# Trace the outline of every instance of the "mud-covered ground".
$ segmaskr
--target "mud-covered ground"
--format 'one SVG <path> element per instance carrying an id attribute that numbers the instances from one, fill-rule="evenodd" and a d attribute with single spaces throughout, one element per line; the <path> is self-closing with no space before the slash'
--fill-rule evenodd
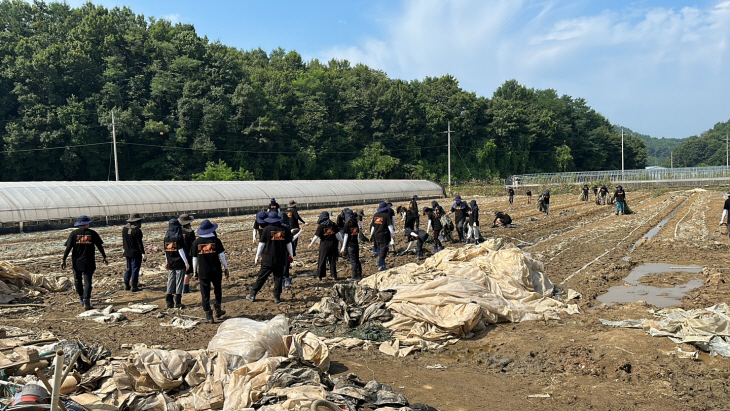
<path id="1" fill-rule="evenodd" d="M 553 321 L 494 325 L 478 335 L 436 352 L 422 352 L 398 360 L 371 349 L 332 349 L 332 374 L 354 372 L 362 378 L 388 383 L 413 402 L 427 403 L 441 410 L 517 409 L 529 406 L 538 409 L 650 410 L 669 409 L 705 410 L 728 408 L 730 359 L 701 355 L 699 360 L 678 358 L 678 346 L 666 338 L 652 338 L 640 330 L 604 327 L 598 319 L 618 320 L 650 317 L 651 301 L 606 306 L 595 299 L 613 286 L 622 285 L 632 269 L 646 263 L 665 263 L 680 267 L 697 264 L 711 268 L 700 274 L 681 272 L 647 275 L 639 282 L 656 287 L 674 287 L 699 277 L 705 284 L 689 292 L 677 305 L 690 310 L 728 301 L 730 287 L 727 237 L 718 228 L 724 197 L 720 192 L 699 191 L 627 192 L 628 201 L 635 214 L 616 216 L 614 207 L 579 201 L 577 195 L 553 195 L 550 216 L 546 217 L 519 195 L 511 208 L 506 197 L 476 198 L 480 205 L 482 229 L 487 237 L 502 237 L 545 263 L 545 272 L 560 289 L 571 288 L 582 294 L 579 304 L 582 313 Z M 105 344 L 116 353 L 126 352 L 122 345 L 142 342 L 167 348 L 192 349 L 205 347 L 218 326 L 202 324 L 188 331 L 158 325 L 175 315 L 163 309 L 147 314 L 128 314 L 128 321 L 112 324 L 100 324 L 75 318 L 81 310 L 73 290 L 27 301 L 46 303 L 46 308 L 0 310 L 0 324 L 40 331 L 48 330 L 60 337 Z M 243 316 L 263 320 L 278 314 L 298 315 L 328 293 L 334 280 L 317 281 L 314 277 L 317 247 L 307 248 L 320 210 L 308 210 L 301 213 L 308 224 L 299 245 L 293 286 L 284 295 L 285 303 L 273 304 L 270 285 L 265 287 L 254 304 L 244 299 L 256 275 L 250 216 L 214 219 L 220 225 L 219 234 L 227 249 L 232 278 L 224 286 L 224 307 L 228 317 Z M 121 256 L 121 227 L 95 227 L 105 241 L 111 265 L 98 267 L 94 286 L 95 306 L 120 308 L 134 302 L 154 303 L 164 308 L 165 273 L 163 253 L 150 253 L 141 275 L 144 291 L 134 294 L 120 290 L 125 263 Z M 38 233 L 0 236 L 1 258 L 36 273 L 58 273 L 67 230 Z M 167 223 L 144 224 L 145 242 L 159 246 Z M 203 317 L 199 293 L 184 295 L 185 315 Z M 508 211 L 516 227 L 491 229 L 492 211 Z M 375 260 L 365 247 L 361 252 L 365 276 L 375 272 Z M 389 267 L 415 260 L 415 256 L 389 257 Z M 349 276 L 348 267 L 341 263 L 338 267 L 340 282 Z M 663 227 L 651 239 L 645 236 L 661 222 Z M 372 215 L 375 206 L 365 206 L 366 215 Z M 684 351 L 695 351 L 692 346 L 679 346 Z M 406 246 L 401 235 L 398 246 Z M 441 198 L 444 207 L 451 202 Z"/>

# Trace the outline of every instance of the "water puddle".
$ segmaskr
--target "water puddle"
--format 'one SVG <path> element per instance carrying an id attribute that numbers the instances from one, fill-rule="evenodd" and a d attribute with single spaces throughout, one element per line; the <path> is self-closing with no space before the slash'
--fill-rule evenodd
<path id="1" fill-rule="evenodd" d="M 677 214 L 682 206 L 684 205 L 687 200 L 684 200 L 666 217 L 658 223 L 658 225 L 650 230 L 640 239 L 634 244 L 634 248 L 642 242 L 646 241 L 651 239 L 659 233 L 663 227 L 667 224 L 669 220 Z"/>
<path id="2" fill-rule="evenodd" d="M 648 286 L 640 284 L 639 280 L 643 277 L 650 274 L 661 274 L 673 272 L 678 273 L 698 273 L 702 272 L 703 267 L 699 266 L 683 266 L 679 267 L 671 264 L 653 263 L 647 263 L 635 268 L 624 280 L 629 285 L 615 286 L 610 288 L 607 293 L 597 297 L 597 300 L 605 304 L 610 305 L 618 303 L 628 303 L 640 301 L 644 301 L 658 307 L 666 307 L 679 305 L 686 292 L 699 287 L 703 285 L 703 280 L 695 278 L 687 283 L 668 288 Z"/>

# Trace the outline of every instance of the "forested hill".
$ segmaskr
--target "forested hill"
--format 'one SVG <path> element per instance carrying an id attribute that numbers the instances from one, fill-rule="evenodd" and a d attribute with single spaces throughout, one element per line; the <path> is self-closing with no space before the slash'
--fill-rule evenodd
<path id="1" fill-rule="evenodd" d="M 670 138 L 659 138 L 637 133 L 626 127 L 615 125 L 614 130 L 620 134 L 623 128 L 624 135 L 631 135 L 635 137 L 639 137 L 645 144 L 647 151 L 647 166 L 659 166 L 670 167 L 670 156 L 673 149 L 684 143 L 688 139 L 684 138 L 680 139 Z"/>
<path id="2" fill-rule="evenodd" d="M 679 146 L 673 149 L 673 163 L 674 167 L 720 166 L 727 164 L 727 150 L 726 139 L 730 132 L 730 120 L 723 123 L 718 123 L 711 129 L 701 134 L 701 136 L 694 136 L 687 139 Z"/>
<path id="3" fill-rule="evenodd" d="M 484 179 L 518 173 L 581 170 L 616 169 L 620 167 L 620 134 L 581 98 L 559 96 L 555 90 L 535 90 L 508 80 L 489 99 L 461 89 L 456 78 L 447 75 L 412 81 L 388 78 L 382 71 L 344 61 L 304 61 L 296 51 L 239 50 L 198 36 L 193 26 L 146 18 L 127 8 L 108 9 L 88 3 L 77 10 L 65 4 L 2 0 L 0 4 L 0 98 L 0 180 L 114 180 L 111 143 L 112 111 L 115 122 L 121 179 L 188 179 L 204 170 L 207 162 L 224 161 L 241 175 L 262 179 L 404 178 L 426 178 L 443 182 L 446 174 L 446 131 L 449 120 L 453 131 L 452 167 L 455 179 Z M 626 143 L 626 169 L 643 167 L 648 156 L 641 138 L 629 137 Z"/>

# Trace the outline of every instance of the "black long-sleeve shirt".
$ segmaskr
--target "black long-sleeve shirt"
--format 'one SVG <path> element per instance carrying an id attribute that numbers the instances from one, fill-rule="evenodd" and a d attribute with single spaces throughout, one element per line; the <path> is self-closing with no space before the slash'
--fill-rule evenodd
<path id="1" fill-rule="evenodd" d="M 103 241 L 96 231 L 86 228 L 80 228 L 71 232 L 66 242 L 66 248 L 63 257 L 63 261 L 66 260 L 70 252 L 72 252 L 72 265 L 73 269 L 81 271 L 93 271 L 96 269 L 95 254 L 95 247 L 97 248 L 104 259 L 106 259 L 106 255 L 103 246 Z"/>
<path id="2" fill-rule="evenodd" d="M 141 255 L 145 253 L 145 250 L 143 242 L 143 234 L 140 228 L 136 227 L 132 227 L 131 230 L 128 226 L 124 226 L 122 234 L 123 246 L 124 251 L 123 254 L 124 257 L 132 257 Z"/>

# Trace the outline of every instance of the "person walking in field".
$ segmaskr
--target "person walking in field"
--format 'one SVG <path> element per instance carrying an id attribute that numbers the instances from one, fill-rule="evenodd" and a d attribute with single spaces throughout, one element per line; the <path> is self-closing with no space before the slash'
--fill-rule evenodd
<path id="1" fill-rule="evenodd" d="M 434 248 L 433 249 L 434 253 L 444 249 L 444 247 L 441 241 L 441 237 L 440 235 L 443 228 L 438 212 L 432 208 L 424 207 L 423 210 L 423 214 L 428 218 L 427 233 L 433 227 Z"/>
<path id="2" fill-rule="evenodd" d="M 730 225 L 730 217 L 726 223 L 726 216 L 727 218 L 730 211 L 730 192 L 726 193 L 728 197 L 725 201 L 724 203 L 722 216 L 720 222 L 720 226 L 726 225 Z M 730 231 L 729 229 L 728 234 L 730 237 Z"/>
<path id="3" fill-rule="evenodd" d="M 142 263 L 147 261 L 147 257 L 145 253 L 145 248 L 143 242 L 143 234 L 141 229 L 142 217 L 138 214 L 132 214 L 127 221 L 127 223 L 122 231 L 123 255 L 126 259 L 126 269 L 124 279 L 125 290 L 133 292 L 139 292 L 139 275 Z"/>
<path id="4" fill-rule="evenodd" d="M 462 201 L 461 195 L 457 195 L 454 199 L 451 210 L 449 214 L 455 214 L 454 221 L 455 225 L 459 238 L 459 242 L 463 242 L 465 233 L 464 234 L 464 229 L 469 209 L 466 203 Z"/>
<path id="5" fill-rule="evenodd" d="M 352 272 L 351 279 L 353 281 L 358 281 L 362 279 L 362 268 L 359 253 L 359 242 L 360 228 L 358 220 L 353 211 L 348 209 L 345 215 L 344 235 L 342 241 L 342 246 L 340 252 L 341 255 L 346 256 L 349 260 Z"/>
<path id="6" fill-rule="evenodd" d="M 196 239 L 194 230 L 191 226 L 192 221 L 194 221 L 193 217 L 187 214 L 181 214 L 178 218 L 182 228 L 185 254 L 187 258 L 187 268 L 183 283 L 183 294 L 187 294 L 190 293 L 190 280 L 193 274 L 192 267 L 192 245 Z"/>
<path id="7" fill-rule="evenodd" d="M 545 209 L 545 215 L 547 216 L 549 215 L 550 201 L 550 190 L 546 190 L 542 197 L 543 197 L 543 202 Z"/>
<path id="8" fill-rule="evenodd" d="M 389 246 L 394 246 L 395 231 L 394 226 L 394 219 L 391 208 L 386 202 L 381 202 L 371 221 L 370 230 L 371 241 L 374 242 L 378 253 L 378 258 L 377 263 L 379 272 L 386 270 L 386 260 L 389 250 Z"/>
<path id="9" fill-rule="evenodd" d="M 616 215 L 622 215 L 625 213 L 626 199 L 626 195 L 621 185 L 618 185 L 614 194 L 614 196 L 616 203 Z"/>
<path id="10" fill-rule="evenodd" d="M 532 194 L 531 190 L 527 190 L 526 192 L 527 200 L 527 204 L 529 205 L 531 204 Z"/>
<path id="11" fill-rule="evenodd" d="M 267 224 L 266 224 L 265 220 L 268 216 L 269 213 L 266 211 L 259 211 L 255 216 L 253 224 L 252 239 L 253 243 L 257 243 L 263 230 Z"/>
<path id="12" fill-rule="evenodd" d="M 190 268 L 185 249 L 185 241 L 182 227 L 178 219 L 170 219 L 168 223 L 168 229 L 163 241 L 164 247 L 166 266 L 168 273 L 166 300 L 166 308 L 184 308 L 182 304 L 182 298 L 184 283 L 185 272 Z"/>
<path id="13" fill-rule="evenodd" d="M 342 236 L 336 223 L 332 222 L 330 219 L 329 213 L 325 211 L 321 213 L 317 223 L 318 227 L 308 247 L 310 248 L 318 239 L 320 239 L 318 265 L 318 279 L 322 280 L 326 275 L 327 264 L 329 265 L 331 278 L 337 280 L 337 269 L 336 271 L 338 248 L 339 242 L 343 240 Z"/>
<path id="14" fill-rule="evenodd" d="M 269 276 L 273 274 L 274 278 L 274 303 L 281 303 L 282 283 L 284 273 L 287 263 L 293 262 L 292 235 L 290 230 L 281 224 L 283 219 L 275 212 L 270 212 L 265 221 L 268 225 L 263 230 L 259 243 L 254 262 L 255 265 L 261 264 L 261 268 L 258 274 L 258 277 L 249 294 L 246 298 L 251 301 L 256 301 L 256 296 L 267 280 Z"/>
<path id="15" fill-rule="evenodd" d="M 585 183 L 581 191 L 581 200 L 584 201 L 588 201 L 589 193 L 589 186 L 586 184 Z"/>
<path id="16" fill-rule="evenodd" d="M 594 196 L 594 198 L 595 200 L 598 196 L 598 187 L 597 185 L 593 185 L 592 189 Z"/>
<path id="17" fill-rule="evenodd" d="M 599 191 L 599 192 L 601 199 L 603 205 L 606 205 L 606 199 L 608 191 L 608 189 L 606 185 L 604 185 L 606 184 L 602 185 Z"/>
<path id="18" fill-rule="evenodd" d="M 210 304 L 210 294 L 212 288 L 215 299 L 213 306 L 215 313 L 215 318 L 219 320 L 226 313 L 222 308 L 222 280 L 224 275 L 227 280 L 229 276 L 229 269 L 225 254 L 225 249 L 221 241 L 215 234 L 218 226 L 206 219 L 202 221 L 197 232 L 198 237 L 193 244 L 193 268 L 195 275 L 194 279 L 199 280 L 202 306 L 206 315 L 204 323 L 214 323 L 214 314 Z"/>
<path id="19" fill-rule="evenodd" d="M 412 199 L 409 205 L 407 212 L 410 216 L 410 218 L 414 220 L 414 230 L 418 230 L 420 226 L 420 217 L 417 200 L 418 200 L 418 195 L 413 195 Z"/>
<path id="20" fill-rule="evenodd" d="M 78 228 L 71 232 L 65 244 L 66 248 L 62 258 L 61 269 L 66 269 L 66 259 L 71 252 L 71 268 L 74 274 L 74 284 L 81 303 L 85 310 L 91 310 L 92 278 L 96 268 L 95 253 L 95 247 L 99 250 L 104 264 L 108 265 L 107 259 L 103 245 L 103 241 L 96 231 L 90 229 L 89 226 L 93 221 L 88 216 L 79 216 L 74 226 Z"/>
<path id="21" fill-rule="evenodd" d="M 469 204 L 470 208 L 469 212 L 468 227 L 466 239 L 466 242 L 468 245 L 470 240 L 473 236 L 474 240 L 474 244 L 478 246 L 480 237 L 479 230 L 479 209 L 476 200 L 471 200 Z"/>
<path id="22" fill-rule="evenodd" d="M 509 204 L 512 205 L 513 205 L 514 197 L 514 193 L 515 195 L 514 189 L 510 187 L 508 190 L 508 196 Z"/>

